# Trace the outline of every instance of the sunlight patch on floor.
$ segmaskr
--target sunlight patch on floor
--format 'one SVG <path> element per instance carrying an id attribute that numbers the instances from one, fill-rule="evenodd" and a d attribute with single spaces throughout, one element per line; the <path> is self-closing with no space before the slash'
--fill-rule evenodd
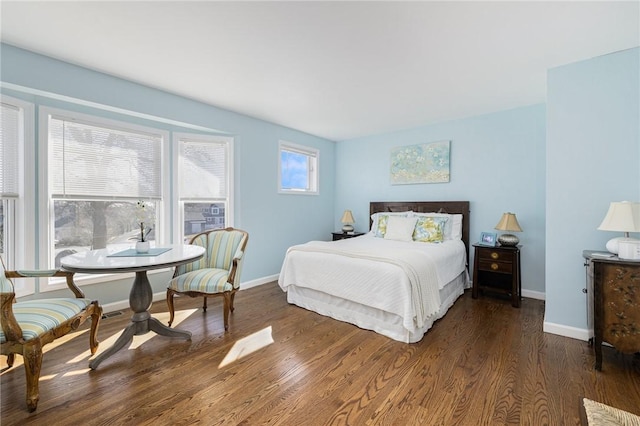
<path id="1" fill-rule="evenodd" d="M 46 345 L 42 349 L 44 359 L 46 353 L 55 348 L 89 331 L 89 329 L 83 329 L 75 332 L 71 332 L 61 337 Z M 23 366 L 23 359 L 21 355 L 16 355 L 14 363 L 12 369 L 1 372 L 3 374 L 7 371 L 9 371 L 16 367 Z M 42 380 L 50 376 L 41 376 L 41 380 Z M 3 361 L 7 358 L 3 357 Z M 54 374 L 51 378 L 56 376 Z M 87 353 L 91 353 L 88 350 Z"/>
<path id="2" fill-rule="evenodd" d="M 52 374 L 50 375 L 41 375 L 39 379 L 39 381 L 45 381 L 50 380 L 56 377 L 58 375 L 56 374 Z"/>
<path id="3" fill-rule="evenodd" d="M 64 336 L 57 339 L 43 347 L 43 359 L 47 352 L 77 337 L 90 331 L 89 328 L 69 333 Z M 95 357 L 103 350 L 109 349 L 122 333 L 121 331 L 99 342 L 99 350 L 95 353 Z M 175 327 L 199 309 L 189 309 L 175 312 L 174 321 L 171 327 Z M 153 331 L 146 334 L 134 337 L 129 349 L 135 349 L 150 339 L 157 335 Z M 91 353 L 89 349 L 68 360 L 65 364 L 74 364 L 85 361 L 90 359 Z M 21 355 L 17 355 L 12 368 L 2 371 L 1 375 L 14 370 L 15 368 L 23 365 L 23 359 Z M 168 323 L 169 313 L 159 313 L 151 315 L 166 325 Z M 83 368 L 71 371 L 65 373 L 64 376 L 71 376 L 85 373 L 91 369 L 87 368 Z M 50 380 L 56 377 L 58 374 L 40 375 L 40 381 Z M 6 356 L 2 356 L 2 360 L 6 363 Z M 87 347 L 89 346 L 87 340 Z M 98 329 L 98 335 L 100 334 Z"/>
<path id="4" fill-rule="evenodd" d="M 133 340 L 128 349 L 130 350 L 138 348 L 145 342 L 157 336 L 156 332 L 149 332 L 142 335 L 133 336 Z M 188 309 L 188 310 L 175 311 L 174 321 L 171 328 L 175 328 L 188 317 L 199 309 Z M 103 351 L 111 347 L 122 333 L 121 331 L 100 342 L 99 348 L 94 357 L 98 355 Z M 162 323 L 162 324 L 167 325 L 169 318 L 169 312 L 161 313 L 151 315 Z M 91 352 L 87 350 L 76 358 L 77 359 L 89 358 Z"/>
<path id="5" fill-rule="evenodd" d="M 191 309 L 189 310 L 184 310 L 175 312 L 174 320 L 171 327 L 174 328 L 179 328 L 177 326 L 192 314 L 199 309 Z M 143 335 L 135 336 L 134 337 L 129 349 L 135 349 L 142 345 L 145 342 L 158 335 L 154 332 L 150 332 Z M 152 316 L 160 321 L 162 324 L 167 325 L 169 320 L 169 316 L 170 316 L 168 312 L 166 312 L 154 314 Z M 109 346 L 104 347 L 108 348 Z"/>
<path id="6" fill-rule="evenodd" d="M 234 344 L 220 364 L 218 368 L 222 368 L 227 365 L 268 345 L 274 343 L 272 336 L 272 327 L 269 326 L 261 330 L 250 335 L 240 339 Z"/>
<path id="7" fill-rule="evenodd" d="M 88 368 L 74 370 L 72 371 L 67 372 L 62 375 L 63 377 L 67 377 L 80 375 L 88 372 L 92 370 L 91 369 L 87 367 Z"/>

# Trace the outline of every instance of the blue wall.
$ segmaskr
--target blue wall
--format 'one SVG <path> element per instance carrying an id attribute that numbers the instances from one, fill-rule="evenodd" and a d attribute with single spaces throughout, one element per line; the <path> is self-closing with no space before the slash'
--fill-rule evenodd
<path id="1" fill-rule="evenodd" d="M 611 200 L 640 200 L 640 49 L 633 49 L 549 70 L 547 103 L 337 143 L 241 115 L 1 44 L 1 76 L 3 82 L 109 106 L 220 130 L 235 137 L 235 226 L 247 229 L 251 235 L 242 282 L 263 280 L 278 274 L 286 247 L 312 239 L 327 240 L 331 231 L 340 229 L 339 217 L 346 208 L 354 212 L 357 231 L 368 229 L 368 205 L 370 201 L 467 200 L 471 202 L 471 237 L 474 242 L 482 231 L 491 231 L 504 211 L 515 211 L 524 232 L 519 234 L 523 247 L 522 259 L 524 295 L 546 298 L 545 330 L 586 339 L 586 322 L 582 249 L 600 249 L 613 234 L 596 230 Z M 389 180 L 389 158 L 392 147 L 451 139 L 451 182 L 443 184 L 415 185 L 390 185 Z M 295 196 L 277 194 L 277 145 L 279 139 L 320 148 L 320 196 Z M 86 290 L 89 296 L 107 302 L 126 299 L 129 282 L 123 279 L 118 285 L 110 284 L 108 289 L 96 285 Z M 90 108 L 18 91 L 18 97 L 40 104 L 86 111 Z M 166 282 L 162 276 L 153 282 L 155 291 L 161 291 Z M 17 94 L 4 86 L 2 93 Z"/>
<path id="2" fill-rule="evenodd" d="M 234 160 L 235 209 L 234 226 L 247 230 L 250 236 L 241 282 L 271 278 L 279 273 L 285 251 L 289 246 L 314 239 L 329 240 L 334 229 L 335 142 L 201 103 L 43 56 L 5 44 L 0 44 L 2 92 L 34 103 L 113 117 L 111 113 L 87 107 L 87 102 L 218 130 L 234 137 Z M 277 194 L 278 143 L 279 139 L 320 149 L 320 195 L 316 196 Z M 118 294 L 99 288 L 87 288 L 88 297 L 99 297 L 103 303 L 126 299 L 128 292 Z M 34 94 L 34 89 L 83 101 L 84 105 Z M 151 281 L 156 292 L 166 288 L 166 282 L 160 278 Z M 14 90 L 14 85 L 30 89 L 25 91 Z"/>
<path id="3" fill-rule="evenodd" d="M 587 338 L 582 332 L 586 327 L 586 299 L 581 290 L 585 287 L 585 271 L 583 265 L 582 251 L 586 249 L 605 250 L 606 241 L 621 234 L 596 230 L 604 217 L 611 201 L 640 201 L 640 48 L 635 48 L 552 69 L 548 72 L 547 109 L 547 209 L 547 234 L 546 281 L 547 295 L 545 330 L 570 335 L 573 327 L 576 338 Z"/>
<path id="4" fill-rule="evenodd" d="M 523 293 L 536 297 L 543 297 L 545 265 L 545 105 L 536 105 L 380 135 L 338 142 L 336 154 L 336 169 L 335 226 L 338 230 L 340 214 L 346 208 L 354 212 L 356 230 L 363 231 L 369 230 L 369 201 L 458 200 L 470 200 L 471 213 L 470 239 L 472 243 L 477 242 L 482 231 L 493 231 L 503 212 L 514 211 L 524 232 L 518 234 L 522 245 Z M 390 152 L 394 147 L 432 142 L 451 139 L 450 183 L 432 184 L 391 185 L 389 176 Z M 472 251 L 470 265 L 474 261 Z"/>

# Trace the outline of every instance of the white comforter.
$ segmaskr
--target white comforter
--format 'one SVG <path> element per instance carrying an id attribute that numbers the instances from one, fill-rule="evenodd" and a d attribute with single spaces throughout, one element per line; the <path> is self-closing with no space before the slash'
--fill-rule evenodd
<path id="1" fill-rule="evenodd" d="M 435 244 L 384 240 L 368 234 L 360 237 L 330 242 L 315 241 L 291 247 L 287 252 L 278 281 L 284 292 L 290 286 L 309 288 L 398 315 L 403 319 L 403 325 L 410 333 L 422 327 L 427 319 L 438 312 L 440 305 L 439 290 L 466 269 L 466 254 L 464 244 L 458 240 Z"/>

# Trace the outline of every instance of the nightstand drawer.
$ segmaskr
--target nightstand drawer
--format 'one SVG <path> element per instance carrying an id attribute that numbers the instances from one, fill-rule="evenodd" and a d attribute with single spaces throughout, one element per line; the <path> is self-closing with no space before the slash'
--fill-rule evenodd
<path id="1" fill-rule="evenodd" d="M 481 261 L 496 261 L 509 262 L 513 262 L 514 253 L 501 250 L 495 250 L 490 248 L 488 249 L 482 249 L 477 253 Z"/>
<path id="2" fill-rule="evenodd" d="M 495 272 L 500 273 L 511 274 L 513 271 L 513 264 L 510 262 L 504 262 L 488 260 L 481 258 L 479 262 L 479 269 L 483 271 Z"/>

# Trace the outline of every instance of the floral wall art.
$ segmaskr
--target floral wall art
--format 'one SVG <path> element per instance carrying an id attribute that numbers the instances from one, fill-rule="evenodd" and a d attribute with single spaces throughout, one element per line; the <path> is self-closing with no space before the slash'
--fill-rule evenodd
<path id="1" fill-rule="evenodd" d="M 437 142 L 398 147 L 391 150 L 391 157 L 390 176 L 392 184 L 442 183 L 450 181 L 450 141 L 439 141 Z"/>

